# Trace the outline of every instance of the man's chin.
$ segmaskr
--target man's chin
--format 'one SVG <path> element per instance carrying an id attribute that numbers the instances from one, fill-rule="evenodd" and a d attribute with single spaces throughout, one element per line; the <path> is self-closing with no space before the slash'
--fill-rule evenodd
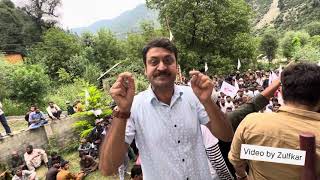
<path id="1" fill-rule="evenodd" d="M 163 81 L 165 80 L 156 80 L 152 82 L 151 81 L 152 86 L 156 88 L 166 88 L 174 86 L 174 80 L 173 82 L 169 80 Z"/>

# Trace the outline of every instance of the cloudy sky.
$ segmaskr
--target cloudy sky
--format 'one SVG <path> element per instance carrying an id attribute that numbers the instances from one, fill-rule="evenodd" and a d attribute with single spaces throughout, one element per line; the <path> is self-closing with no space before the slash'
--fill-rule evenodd
<path id="1" fill-rule="evenodd" d="M 79 27 L 88 26 L 98 20 L 105 19 L 110 19 L 115 17 L 119 15 L 123 12 L 134 8 L 138 5 L 145 2 L 145 0 L 62 0 L 62 6 L 59 11 L 60 17 L 60 23 L 63 27 L 68 28 L 72 28 Z M 12 0 L 18 4 L 23 2 L 24 0 Z"/>

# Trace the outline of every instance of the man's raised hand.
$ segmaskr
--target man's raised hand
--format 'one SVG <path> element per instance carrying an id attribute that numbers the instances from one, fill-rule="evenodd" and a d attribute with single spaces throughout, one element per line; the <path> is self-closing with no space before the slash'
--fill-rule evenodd
<path id="1" fill-rule="evenodd" d="M 113 99 L 116 103 L 118 107 L 118 109 L 122 112 L 130 112 L 131 107 L 135 93 L 135 86 L 134 79 L 132 74 L 128 72 L 124 72 L 119 75 L 116 81 L 110 89 L 110 93 Z"/>
<path id="2" fill-rule="evenodd" d="M 214 85 L 211 79 L 207 76 L 203 74 L 198 71 L 190 71 L 191 81 L 191 86 L 193 90 L 193 91 L 199 99 L 201 103 L 204 103 L 211 100 L 211 96 L 213 89 Z"/>

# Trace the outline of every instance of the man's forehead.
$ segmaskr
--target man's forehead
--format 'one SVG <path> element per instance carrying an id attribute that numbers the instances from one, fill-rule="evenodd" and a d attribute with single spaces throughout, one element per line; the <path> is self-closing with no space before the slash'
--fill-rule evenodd
<path id="1" fill-rule="evenodd" d="M 160 47 L 152 47 L 154 48 L 150 48 L 146 55 L 147 58 L 155 57 L 159 57 L 174 56 L 174 53 L 164 48 Z"/>

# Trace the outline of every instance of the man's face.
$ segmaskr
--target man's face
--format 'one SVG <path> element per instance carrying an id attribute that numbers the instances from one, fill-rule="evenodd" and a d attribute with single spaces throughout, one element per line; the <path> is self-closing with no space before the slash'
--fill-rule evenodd
<path id="1" fill-rule="evenodd" d="M 132 179 L 135 180 L 143 180 L 143 176 L 141 175 L 137 176 L 137 175 Z"/>
<path id="2" fill-rule="evenodd" d="M 275 112 L 277 112 L 279 110 L 280 106 L 279 105 L 275 105 L 275 107 L 274 105 L 272 111 Z"/>
<path id="3" fill-rule="evenodd" d="M 12 157 L 14 158 L 18 158 L 19 157 L 17 153 L 12 153 Z"/>
<path id="4" fill-rule="evenodd" d="M 145 74 L 153 87 L 154 88 L 170 87 L 174 85 L 174 82 L 176 78 L 177 70 L 177 64 L 176 59 L 173 52 L 169 52 L 171 51 L 162 48 L 155 47 L 150 49 L 149 50 L 146 55 L 146 59 Z"/>
<path id="5" fill-rule="evenodd" d="M 228 103 L 229 102 L 231 101 L 231 97 L 227 97 L 226 99 Z"/>
<path id="6" fill-rule="evenodd" d="M 238 91 L 238 95 L 241 97 L 242 97 L 244 93 L 242 89 L 241 91 Z"/>
<path id="7" fill-rule="evenodd" d="M 20 177 L 22 176 L 22 169 L 21 171 L 20 169 L 16 171 L 16 175 Z"/>
<path id="8" fill-rule="evenodd" d="M 49 105 L 52 109 L 54 106 L 54 104 L 53 103 L 49 103 Z"/>
<path id="9" fill-rule="evenodd" d="M 32 153 L 33 149 L 34 148 L 27 147 L 26 150 L 27 153 L 30 154 Z"/>
<path id="10" fill-rule="evenodd" d="M 220 102 L 222 102 L 220 103 L 224 105 L 225 103 L 225 99 L 222 98 Z"/>
<path id="11" fill-rule="evenodd" d="M 35 107 L 30 107 L 30 111 L 34 112 L 35 111 Z"/>

